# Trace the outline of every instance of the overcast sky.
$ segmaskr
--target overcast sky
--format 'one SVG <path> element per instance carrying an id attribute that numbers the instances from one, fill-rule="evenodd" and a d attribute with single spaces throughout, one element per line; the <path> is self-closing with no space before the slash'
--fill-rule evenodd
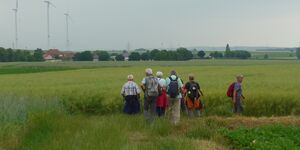
<path id="1" fill-rule="evenodd" d="M 263 46 L 292 47 L 300 45 L 300 0 L 50 0 L 55 4 L 56 8 L 51 8 L 51 48 L 66 49 L 65 18 L 64 13 L 68 11 L 72 17 L 70 24 L 70 30 L 71 50 L 126 49 L 129 41 L 131 49 L 140 48 L 174 48 L 180 46 L 188 47 L 193 46 L 224 46 L 228 43 L 237 46 Z M 19 48 L 47 48 L 46 19 L 46 4 L 39 0 L 19 0 Z M 14 40 L 14 14 L 12 10 L 15 6 L 15 0 L 0 0 L 0 47 L 12 47 Z"/>

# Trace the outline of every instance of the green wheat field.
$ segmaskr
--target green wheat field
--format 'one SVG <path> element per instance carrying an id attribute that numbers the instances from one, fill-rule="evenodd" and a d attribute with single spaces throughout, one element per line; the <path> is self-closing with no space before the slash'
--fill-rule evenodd
<path id="1" fill-rule="evenodd" d="M 294 60 L 195 60 L 183 62 L 161 62 L 157 61 L 135 62 L 88 62 L 28 63 L 0 63 L 0 150 L 20 149 L 31 150 L 102 149 L 124 150 L 141 149 L 183 150 L 198 149 L 265 149 L 275 150 L 284 149 L 300 149 L 300 61 Z M 202 118 L 189 119 L 182 113 L 180 125 L 174 126 L 169 122 L 167 117 L 158 119 L 153 124 L 148 124 L 144 119 L 142 113 L 135 116 L 130 116 L 122 114 L 123 99 L 120 95 L 121 86 L 125 83 L 128 74 L 134 74 L 136 83 L 140 83 L 144 75 L 144 69 L 150 67 L 155 71 L 163 71 L 166 78 L 171 70 L 176 70 L 184 81 L 188 81 L 188 74 L 193 73 L 200 84 L 205 95 L 203 99 L 206 107 Z M 245 78 L 243 85 L 245 98 L 245 111 L 242 116 L 234 116 L 231 112 L 231 101 L 226 96 L 226 91 L 230 83 L 234 82 L 236 74 L 243 74 Z"/>

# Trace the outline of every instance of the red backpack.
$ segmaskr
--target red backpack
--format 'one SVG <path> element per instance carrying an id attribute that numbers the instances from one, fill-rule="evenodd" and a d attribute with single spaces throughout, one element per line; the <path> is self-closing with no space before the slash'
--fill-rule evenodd
<path id="1" fill-rule="evenodd" d="M 228 88 L 227 92 L 227 96 L 232 98 L 233 97 L 234 89 L 236 83 L 235 82 L 231 84 Z"/>

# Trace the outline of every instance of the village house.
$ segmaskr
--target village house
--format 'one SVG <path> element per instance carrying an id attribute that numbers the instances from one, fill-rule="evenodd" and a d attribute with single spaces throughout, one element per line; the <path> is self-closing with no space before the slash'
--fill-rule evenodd
<path id="1" fill-rule="evenodd" d="M 63 60 L 72 60 L 73 56 L 74 58 L 74 53 L 69 51 L 67 52 L 62 52 L 57 49 L 51 49 L 47 51 L 46 51 L 43 56 L 44 60 L 47 61 Z"/>

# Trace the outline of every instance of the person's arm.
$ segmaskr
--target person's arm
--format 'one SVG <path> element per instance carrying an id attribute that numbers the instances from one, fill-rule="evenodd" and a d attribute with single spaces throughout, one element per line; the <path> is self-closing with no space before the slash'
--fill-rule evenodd
<path id="1" fill-rule="evenodd" d="M 204 96 L 203 91 L 201 89 L 199 84 L 197 82 L 197 84 L 199 91 L 200 95 L 203 96 Z"/>
<path id="2" fill-rule="evenodd" d="M 136 89 L 136 93 L 139 100 L 140 99 L 140 95 L 141 91 L 138 85 L 136 83 L 135 85 Z"/>
<path id="3" fill-rule="evenodd" d="M 142 81 L 140 86 L 144 93 L 145 93 L 146 88 L 145 87 L 146 81 L 145 77 Z"/>
<path id="4" fill-rule="evenodd" d="M 241 95 L 242 98 L 245 99 L 244 95 Z"/>
<path id="5" fill-rule="evenodd" d="M 205 96 L 204 95 L 201 89 L 199 91 L 201 96 Z"/>
<path id="6" fill-rule="evenodd" d="M 181 79 L 179 77 L 178 79 L 178 84 L 180 88 L 179 89 L 182 94 L 183 94 L 183 90 L 184 86 Z"/>
<path id="7" fill-rule="evenodd" d="M 237 92 L 238 91 L 234 90 L 233 95 L 233 103 L 236 103 L 236 98 Z"/>

